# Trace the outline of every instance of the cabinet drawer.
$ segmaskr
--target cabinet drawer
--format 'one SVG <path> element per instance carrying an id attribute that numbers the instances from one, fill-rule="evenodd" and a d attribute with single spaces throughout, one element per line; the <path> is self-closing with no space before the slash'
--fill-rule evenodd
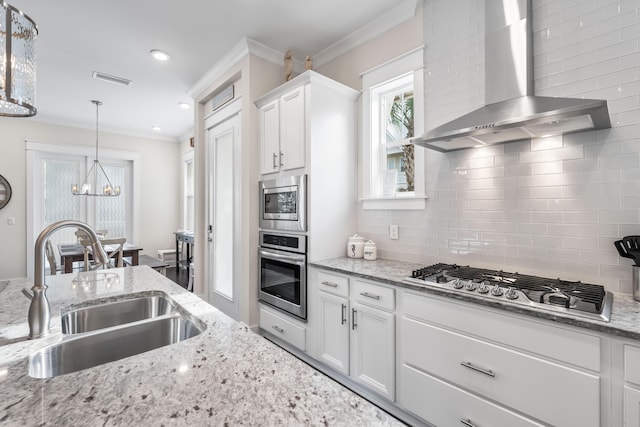
<path id="1" fill-rule="evenodd" d="M 346 277 L 319 271 L 318 274 L 318 285 L 320 290 L 326 292 L 345 297 L 348 297 L 349 293 L 349 279 Z"/>
<path id="2" fill-rule="evenodd" d="M 625 381 L 636 384 L 636 385 L 640 385 L 640 348 L 629 345 L 624 345 L 624 375 Z"/>
<path id="3" fill-rule="evenodd" d="M 361 303 L 366 305 L 391 311 L 395 310 L 395 293 L 393 288 L 389 288 L 358 280 L 354 280 L 352 283 L 352 298 Z"/>
<path id="4" fill-rule="evenodd" d="M 296 347 L 305 352 L 305 338 L 306 330 L 304 327 L 300 326 L 269 311 L 262 306 L 260 309 L 260 328 Z"/>
<path id="5" fill-rule="evenodd" d="M 503 344 L 580 367 L 596 372 L 600 372 L 600 337 L 555 326 L 538 321 L 524 319 L 514 316 L 500 313 L 466 303 L 455 303 L 441 298 L 429 297 L 406 291 L 403 295 L 403 312 L 405 316 L 457 331 Z"/>
<path id="6" fill-rule="evenodd" d="M 405 363 L 477 394 L 555 426 L 598 426 L 600 419 L 600 384 L 597 376 L 534 357 L 421 322 L 404 318 L 402 322 L 402 333 L 401 360 Z M 581 408 L 578 412 L 567 408 Z"/>
<path id="7" fill-rule="evenodd" d="M 498 426 L 521 427 L 542 426 L 542 425 L 504 408 L 405 365 L 401 366 L 402 406 L 406 409 L 432 424 L 438 426 L 464 426 L 466 422 L 473 426 Z"/>

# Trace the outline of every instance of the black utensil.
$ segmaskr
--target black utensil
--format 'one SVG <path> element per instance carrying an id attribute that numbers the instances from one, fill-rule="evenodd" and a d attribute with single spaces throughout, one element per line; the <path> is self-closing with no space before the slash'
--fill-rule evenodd
<path id="1" fill-rule="evenodd" d="M 622 240 L 618 240 L 613 242 L 620 256 L 626 258 L 635 259 L 632 255 L 628 253 L 626 248 Z"/>
<path id="2" fill-rule="evenodd" d="M 627 236 L 623 237 L 622 241 L 627 253 L 631 255 L 635 261 L 635 265 L 640 265 L 640 236 Z"/>

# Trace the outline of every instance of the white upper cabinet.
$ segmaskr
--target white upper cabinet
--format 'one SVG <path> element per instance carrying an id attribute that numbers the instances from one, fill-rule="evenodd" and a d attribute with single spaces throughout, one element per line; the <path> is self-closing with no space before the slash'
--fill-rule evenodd
<path id="1" fill-rule="evenodd" d="M 265 174 L 305 167 L 305 145 L 306 141 L 305 132 L 305 105 L 304 96 L 305 88 L 302 86 L 262 106 L 259 111 L 259 129 L 261 166 L 260 173 Z"/>
<path id="2" fill-rule="evenodd" d="M 279 163 L 281 170 L 287 170 L 305 167 L 305 145 L 306 141 L 305 132 L 305 124 L 306 120 L 305 111 L 305 88 L 301 87 L 281 97 L 280 102 L 280 142 Z"/>

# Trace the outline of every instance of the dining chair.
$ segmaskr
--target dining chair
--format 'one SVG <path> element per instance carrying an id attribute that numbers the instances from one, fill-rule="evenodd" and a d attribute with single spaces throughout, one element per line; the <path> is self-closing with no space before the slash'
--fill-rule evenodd
<path id="1" fill-rule="evenodd" d="M 92 242 L 88 239 L 82 239 L 81 241 L 84 251 L 84 261 L 85 271 L 95 270 L 101 267 L 104 268 L 115 268 L 124 266 L 123 258 L 124 244 L 126 242 L 126 238 L 122 237 L 110 238 L 100 239 L 100 243 L 109 257 L 109 262 L 105 264 L 99 263 L 90 263 L 89 258 L 92 248 Z M 115 260 L 111 261 L 113 257 Z"/>
<path id="2" fill-rule="evenodd" d="M 81 229 L 77 229 L 75 233 L 75 234 L 80 244 L 83 239 L 89 239 L 89 235 L 83 230 Z M 108 230 L 95 230 L 96 235 L 100 238 L 105 238 L 108 233 Z"/>
<path id="3" fill-rule="evenodd" d="M 49 266 L 51 275 L 55 275 L 59 272 L 63 272 L 64 266 L 58 264 L 56 255 L 51 240 L 47 240 L 45 246 L 45 251 Z"/>

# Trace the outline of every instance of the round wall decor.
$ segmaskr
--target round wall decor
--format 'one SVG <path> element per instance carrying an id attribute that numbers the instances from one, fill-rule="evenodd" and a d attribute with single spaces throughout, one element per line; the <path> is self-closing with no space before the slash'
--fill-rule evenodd
<path id="1" fill-rule="evenodd" d="M 11 198 L 12 192 L 11 187 L 8 181 L 1 175 L 0 176 L 0 209 L 7 205 Z"/>

